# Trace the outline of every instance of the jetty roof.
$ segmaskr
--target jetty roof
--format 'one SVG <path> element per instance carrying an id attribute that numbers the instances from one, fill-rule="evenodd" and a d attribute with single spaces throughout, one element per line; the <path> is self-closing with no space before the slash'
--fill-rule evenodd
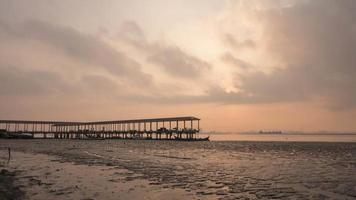
<path id="1" fill-rule="evenodd" d="M 161 118 L 157 118 L 139 119 L 122 120 L 104 121 L 85 122 L 71 123 L 56 123 L 55 125 L 59 126 L 68 125 L 97 125 L 116 124 L 135 123 L 145 123 L 156 122 L 183 121 L 194 121 L 199 120 L 201 119 L 192 116 L 188 116 L 186 117 L 177 117 Z"/>
<path id="2" fill-rule="evenodd" d="M 190 116 L 188 117 L 178 117 L 164 118 L 160 118 L 142 119 L 136 119 L 126 120 L 108 121 L 91 122 L 87 122 L 84 124 L 106 124 L 123 123 L 137 123 L 154 122 L 159 122 L 176 121 L 189 121 L 194 120 L 192 121 L 199 120 L 201 119 L 194 117 Z"/>
<path id="3" fill-rule="evenodd" d="M 83 122 L 76 122 L 56 121 L 41 121 L 21 120 L 0 120 L 0 123 L 5 124 L 3 123 L 12 124 L 50 124 L 56 126 L 66 126 L 73 125 L 71 126 L 80 125 L 98 125 L 115 124 L 136 123 L 141 123 L 160 122 L 164 122 L 185 121 L 196 121 L 201 119 L 191 116 L 186 116 L 184 117 L 179 117 L 159 118 L 138 119 L 122 120 L 103 121 Z"/>
<path id="4" fill-rule="evenodd" d="M 5 123 L 10 124 L 73 124 L 82 123 L 80 122 L 73 122 L 57 121 L 43 121 L 27 120 L 0 120 L 0 123 L 5 124 Z"/>

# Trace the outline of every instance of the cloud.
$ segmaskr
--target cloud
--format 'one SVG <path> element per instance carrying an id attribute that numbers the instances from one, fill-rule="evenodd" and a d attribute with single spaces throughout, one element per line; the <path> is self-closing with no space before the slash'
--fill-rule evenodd
<path id="1" fill-rule="evenodd" d="M 249 53 L 259 55 L 263 51 L 263 57 L 259 57 L 261 66 L 256 67 L 251 64 L 254 60 L 242 59 L 230 53 L 224 54 L 221 58 L 222 62 L 229 63 L 242 69 L 255 68 L 250 71 L 236 72 L 233 76 L 238 91 L 228 92 L 222 87 L 212 84 L 204 95 L 186 95 L 150 100 L 159 102 L 184 103 L 212 103 L 235 104 L 251 104 L 319 101 L 319 104 L 327 105 L 330 109 L 351 109 L 356 107 L 356 12 L 356 2 L 351 0 L 340 1 L 324 0 L 317 0 L 313 1 L 303 1 L 290 5 L 275 5 L 261 9 L 251 8 L 249 18 L 259 27 L 255 30 L 260 33 L 259 38 L 245 44 L 251 44 L 252 49 L 248 49 Z M 236 42 L 234 37 L 228 34 L 225 39 L 230 40 L 228 47 L 238 55 L 244 53 L 245 45 Z M 174 60 L 169 51 L 155 60 L 163 64 L 169 64 L 168 60 Z M 272 61 L 279 64 L 267 73 L 264 69 L 264 63 Z M 189 73 L 189 70 L 183 70 L 184 73 Z M 185 69 L 192 69 L 191 65 Z M 179 63 L 176 67 L 184 65 Z M 176 70 L 171 72 L 179 74 Z"/>
<path id="2" fill-rule="evenodd" d="M 276 69 L 269 73 L 259 72 L 240 74 L 236 76 L 236 84 L 239 88 L 240 92 L 228 95 L 216 94 L 225 97 L 220 100 L 238 103 L 248 102 L 252 103 L 275 102 L 306 101 L 317 98 L 325 100 L 331 108 L 346 109 L 356 106 L 356 59 L 355 55 L 356 49 L 356 15 L 354 11 L 356 7 L 355 1 L 349 0 L 341 1 L 321 0 L 303 1 L 291 6 L 257 10 L 251 9 L 251 19 L 256 19 L 256 24 L 263 28 L 256 47 L 262 48 L 266 52 L 264 60 L 274 60 L 281 64 L 280 69 Z M 222 59 L 243 67 L 245 64 L 228 53 Z M 236 50 L 240 50 L 239 45 L 234 45 Z"/>
<path id="3" fill-rule="evenodd" d="M 0 40 L 4 43 L 0 48 L 0 67 L 2 80 L 0 80 L 2 95 L 22 96 L 33 97 L 37 94 L 44 95 L 66 95 L 74 100 L 83 97 L 99 95 L 120 100 L 132 101 L 136 99 L 145 98 L 144 95 L 161 97 L 165 95 L 166 87 L 161 90 L 152 84 L 153 77 L 142 71 L 139 63 L 126 55 L 136 56 L 133 52 L 120 52 L 98 36 L 80 32 L 70 27 L 52 24 L 48 22 L 36 20 L 8 23 L 0 20 Z M 201 70 L 207 68 L 209 64 L 185 53 L 178 47 L 155 43 L 151 43 L 146 40 L 145 34 L 135 22 L 127 22 L 123 24 L 119 36 L 131 42 L 142 44 L 140 49 L 144 50 L 147 57 L 150 57 L 150 62 L 154 63 L 166 73 L 176 77 L 178 82 L 180 78 L 187 80 L 194 80 L 201 75 Z"/>
<path id="4" fill-rule="evenodd" d="M 223 40 L 226 45 L 236 50 L 237 49 L 249 48 L 253 48 L 257 45 L 256 44 L 252 39 L 250 39 L 239 40 L 231 34 L 229 33 L 227 33 L 223 35 Z"/>
<path id="5" fill-rule="evenodd" d="M 173 44 L 168 44 L 162 41 L 149 41 L 146 37 L 146 35 L 139 25 L 135 22 L 131 21 L 126 21 L 121 27 L 119 31 L 118 37 L 133 46 L 144 54 L 148 62 L 160 67 L 168 74 L 175 77 L 187 79 L 194 78 L 199 78 L 203 73 L 211 67 L 209 63 L 195 56 L 191 55 L 177 46 Z"/>
<path id="6" fill-rule="evenodd" d="M 354 55 L 356 51 L 356 16 L 355 12 L 356 4 L 353 0 L 338 1 L 326 0 L 316 0 L 312 1 L 296 1 L 292 4 L 281 4 L 269 1 L 258 6 L 250 2 L 243 12 L 236 12 L 234 5 L 228 16 L 234 18 L 234 13 L 239 13 L 238 16 L 245 15 L 243 20 L 251 20 L 246 23 L 247 31 L 241 31 L 241 26 L 233 27 L 234 20 L 229 21 L 227 31 L 220 29 L 224 46 L 221 53 L 227 52 L 222 56 L 216 55 L 219 62 L 212 64 L 176 45 L 147 37 L 146 33 L 137 23 L 130 21 L 124 23 L 115 39 L 120 39 L 133 47 L 135 51 L 130 50 L 120 43 L 115 48 L 102 38 L 96 35 L 81 32 L 73 28 L 36 20 L 19 23 L 7 23 L 0 20 L 0 41 L 10 41 L 15 40 L 19 43 L 33 41 L 55 49 L 58 53 L 73 61 L 71 67 L 78 62 L 83 73 L 77 76 L 80 89 L 93 88 L 102 91 L 122 90 L 128 92 L 135 83 L 145 94 L 132 92 L 126 97 L 130 100 L 163 103 L 216 103 L 245 104 L 270 103 L 321 100 L 336 109 L 346 109 L 356 106 L 356 59 Z M 17 64 L 0 66 L 5 73 L 14 80 L 26 80 L 18 86 L 5 77 L 0 82 L 19 88 L 5 92 L 18 91 L 28 85 L 26 90 L 36 92 L 49 90 L 42 86 L 58 81 L 54 88 L 65 88 L 61 82 L 65 77 L 50 70 L 20 70 Z M 167 96 L 162 90 L 143 87 L 156 83 L 166 83 L 162 74 L 176 78 L 175 86 L 182 82 L 201 91 L 196 94 L 192 94 L 195 90 L 177 92 Z M 220 70 L 224 73 L 224 66 L 213 66 L 221 63 L 234 66 L 243 70 L 230 74 L 236 91 L 228 92 L 220 83 L 226 81 L 207 82 L 198 78 L 204 74 L 213 80 L 223 78 L 214 73 Z M 28 84 L 30 78 L 39 79 L 36 75 L 40 71 L 51 80 L 38 80 Z M 272 70 L 264 70 L 272 64 L 278 63 Z M 75 80 L 67 80 L 68 85 L 74 84 Z M 8 69 L 17 66 L 13 72 Z M 157 68 L 150 70 L 152 65 Z M 130 89 L 122 89 L 126 86 Z"/>
<path id="7" fill-rule="evenodd" d="M 80 98 L 91 96 L 99 95 L 104 98 L 109 97 L 119 98 L 120 94 L 123 95 L 127 94 L 126 87 L 114 81 L 109 77 L 95 74 L 83 75 L 77 80 L 69 80 L 64 76 L 56 72 L 45 69 L 33 69 L 22 67 L 11 65 L 13 66 L 6 66 L 2 64 L 0 68 L 0 92 L 1 96 L 28 97 L 47 97 L 53 95 L 62 95 Z"/>
<path id="8" fill-rule="evenodd" d="M 193 56 L 187 54 L 177 47 L 171 46 L 156 46 L 154 53 L 147 60 L 162 67 L 168 73 L 175 76 L 186 78 L 196 78 L 200 77 L 203 71 L 210 68 L 209 64 Z"/>
<path id="9" fill-rule="evenodd" d="M 136 22 L 132 21 L 127 21 L 123 22 L 119 29 L 119 32 L 117 36 L 126 40 L 128 40 L 132 43 L 135 43 L 138 47 L 142 46 L 139 44 L 141 44 L 145 45 L 147 42 L 146 36 L 143 30 L 142 29 Z"/>
<path id="10" fill-rule="evenodd" d="M 94 92 L 97 94 L 117 94 L 117 91 L 123 89 L 123 86 L 120 85 L 115 82 L 109 78 L 105 76 L 101 75 L 86 75 L 81 77 L 81 83 L 84 89 L 90 92 Z"/>
<path id="11" fill-rule="evenodd" d="M 119 78 L 133 82 L 133 83 L 150 84 L 151 78 L 149 74 L 142 72 L 140 64 L 123 53 L 112 47 L 98 37 L 94 36 L 94 35 L 82 33 L 72 28 L 58 25 L 54 25 L 44 21 L 33 20 L 20 23 L 14 23 L 10 25 L 3 22 L 0 25 L 0 36 L 4 39 L 29 40 L 34 40 L 40 43 L 51 46 L 68 57 L 75 59 L 91 67 L 95 67 L 104 69 L 113 75 Z"/>
<path id="12" fill-rule="evenodd" d="M 69 84 L 60 76 L 56 73 L 44 70 L 27 70 L 20 67 L 14 66 L 3 66 L 3 64 L 0 68 L 0 94 L 3 96 L 15 95 L 28 96 L 45 95 L 54 93 L 59 92 L 72 92 L 76 90 L 74 86 Z"/>
<path id="13" fill-rule="evenodd" d="M 226 53 L 221 56 L 221 60 L 226 63 L 230 64 L 236 67 L 243 69 L 247 69 L 251 67 L 251 64 L 250 64 L 243 60 L 235 57 L 230 53 Z"/>
<path id="14" fill-rule="evenodd" d="M 151 75 L 143 72 L 139 63 L 124 53 L 111 46 L 109 43 L 99 36 L 78 31 L 70 27 L 52 24 L 48 22 L 35 20 L 20 22 L 14 22 L 10 23 L 0 20 L 0 71 L 0 97 L 15 100 L 19 98 L 48 100 L 59 95 L 63 104 L 73 101 L 79 102 L 86 98 L 90 101 L 99 103 L 108 100 L 121 101 L 122 97 L 129 94 L 146 90 L 151 90 L 153 86 Z"/>

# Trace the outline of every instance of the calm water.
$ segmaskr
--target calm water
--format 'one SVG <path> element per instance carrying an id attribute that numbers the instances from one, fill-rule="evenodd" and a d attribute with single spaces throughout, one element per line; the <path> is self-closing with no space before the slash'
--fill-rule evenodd
<path id="1" fill-rule="evenodd" d="M 58 140 L 16 140 L 0 140 L 0 146 L 9 146 L 20 151 L 53 154 L 66 161 L 89 165 L 107 165 L 130 170 L 130 173 L 122 174 L 126 181 L 141 179 L 149 180 L 152 184 L 170 188 L 181 188 L 194 194 L 196 199 L 233 199 L 237 198 L 250 199 L 356 199 L 356 143 L 316 142 L 295 142 L 229 141 L 195 142 L 151 141 L 126 141 L 112 140 L 98 141 Z M 269 135 L 259 137 L 259 141 L 266 139 Z M 277 136 L 271 136 L 276 140 Z"/>
<path id="2" fill-rule="evenodd" d="M 237 133 L 233 134 L 213 134 L 209 135 L 212 140 L 219 141 L 291 141 L 314 142 L 356 142 L 356 134 L 250 134 Z M 201 135 L 204 136 L 209 136 L 207 135 Z"/>

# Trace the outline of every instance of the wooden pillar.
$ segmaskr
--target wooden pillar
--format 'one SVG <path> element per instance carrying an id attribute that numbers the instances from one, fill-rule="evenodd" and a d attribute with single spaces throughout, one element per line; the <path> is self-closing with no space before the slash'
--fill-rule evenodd
<path id="1" fill-rule="evenodd" d="M 126 138 L 127 128 L 127 124 L 125 122 L 123 132 L 123 137 Z"/>
<path id="2" fill-rule="evenodd" d="M 54 139 L 56 139 L 58 137 L 57 132 L 57 126 L 55 126 L 54 129 L 53 133 L 54 131 Z"/>

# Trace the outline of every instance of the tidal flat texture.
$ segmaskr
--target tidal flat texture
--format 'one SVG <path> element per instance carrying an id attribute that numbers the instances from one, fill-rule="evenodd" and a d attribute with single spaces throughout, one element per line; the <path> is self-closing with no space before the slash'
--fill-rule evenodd
<path id="1" fill-rule="evenodd" d="M 222 199 L 356 199 L 356 143 L 346 143 L 284 142 L 193 142 L 106 140 L 101 141 L 65 140 L 0 140 L 0 160 L 5 163 L 7 152 L 4 147 L 10 147 L 13 153 L 9 164 L 2 165 L 0 168 L 12 171 L 16 170 L 17 183 L 26 194 L 24 198 L 33 199 L 61 199 L 65 198 L 86 199 Z"/>

